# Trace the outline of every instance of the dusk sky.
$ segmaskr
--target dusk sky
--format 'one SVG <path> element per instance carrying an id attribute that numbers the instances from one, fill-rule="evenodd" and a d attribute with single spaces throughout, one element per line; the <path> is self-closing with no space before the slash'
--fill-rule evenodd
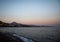
<path id="1" fill-rule="evenodd" d="M 60 2 L 59 0 L 4 0 L 6 1 L 2 0 L 3 1 L 0 0 L 0 21 L 2 21 L 10 23 L 14 21 L 15 22 L 19 23 L 28 24 L 41 25 L 55 24 L 59 23 L 60 18 L 59 17 L 59 8 L 60 4 L 59 6 Z"/>

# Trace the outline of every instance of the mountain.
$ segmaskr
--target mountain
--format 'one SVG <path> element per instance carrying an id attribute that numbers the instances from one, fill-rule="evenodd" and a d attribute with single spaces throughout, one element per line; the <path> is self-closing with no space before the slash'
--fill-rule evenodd
<path id="1" fill-rule="evenodd" d="M 14 22 L 10 23 L 7 23 L 0 21 L 0 27 L 52 27 L 54 26 L 49 26 L 41 25 L 43 26 L 31 25 L 23 24 Z"/>
<path id="2" fill-rule="evenodd" d="M 16 27 L 20 27 L 21 25 L 21 24 L 14 22 L 13 22 L 9 24 L 9 26 Z"/>
<path id="3" fill-rule="evenodd" d="M 0 27 L 8 27 L 10 25 L 7 23 L 3 23 L 5 22 L 0 21 Z"/>
<path id="4" fill-rule="evenodd" d="M 0 27 L 39 27 L 34 25 L 29 25 L 18 23 L 14 22 L 10 23 L 7 23 L 0 21 Z"/>

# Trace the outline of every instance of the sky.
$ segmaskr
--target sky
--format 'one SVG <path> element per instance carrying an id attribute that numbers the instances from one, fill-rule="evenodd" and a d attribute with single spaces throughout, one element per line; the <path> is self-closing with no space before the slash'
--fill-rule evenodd
<path id="1" fill-rule="evenodd" d="M 28 24 L 41 25 L 48 25 L 60 23 L 59 20 L 60 22 L 59 14 L 60 16 L 59 12 L 59 8 L 60 4 L 59 6 L 60 2 L 59 0 L 0 0 L 0 21 L 3 21 L 8 23 L 15 22 L 24 24 Z"/>

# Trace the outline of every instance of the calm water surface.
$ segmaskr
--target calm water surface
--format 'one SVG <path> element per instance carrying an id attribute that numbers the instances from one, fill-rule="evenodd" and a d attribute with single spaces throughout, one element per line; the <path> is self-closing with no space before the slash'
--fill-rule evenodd
<path id="1" fill-rule="evenodd" d="M 58 27 L 0 27 L 0 31 L 5 32 L 10 32 L 15 33 L 19 35 L 25 36 L 25 37 L 33 39 L 39 42 L 60 42 L 60 28 Z"/>

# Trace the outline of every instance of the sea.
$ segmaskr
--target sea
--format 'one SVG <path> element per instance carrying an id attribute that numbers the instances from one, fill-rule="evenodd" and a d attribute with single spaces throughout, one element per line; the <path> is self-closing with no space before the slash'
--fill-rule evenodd
<path id="1" fill-rule="evenodd" d="M 8 32 L 15 33 L 19 35 L 21 35 L 28 38 L 35 40 L 39 42 L 60 42 L 60 28 L 58 27 L 0 27 L 0 32 Z"/>

